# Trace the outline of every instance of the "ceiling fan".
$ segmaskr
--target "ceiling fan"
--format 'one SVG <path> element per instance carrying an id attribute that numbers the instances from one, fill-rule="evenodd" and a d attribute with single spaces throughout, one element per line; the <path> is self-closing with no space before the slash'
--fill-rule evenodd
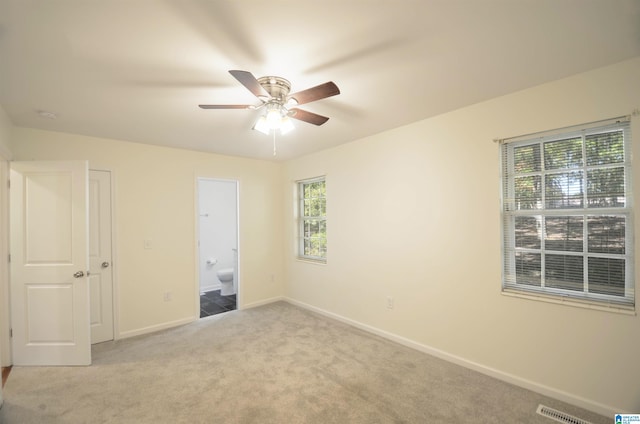
<path id="1" fill-rule="evenodd" d="M 247 109 L 254 110 L 265 108 L 266 112 L 260 117 L 254 128 L 268 135 L 271 130 L 280 129 L 282 133 L 294 128 L 288 118 L 292 118 L 319 126 L 325 123 L 330 118 L 297 108 L 297 106 L 340 94 L 340 89 L 332 82 L 328 82 L 289 95 L 291 87 L 289 80 L 275 76 L 266 76 L 256 79 L 249 71 L 231 70 L 228 72 L 259 99 L 261 103 L 257 105 L 198 105 L 203 109 Z"/>

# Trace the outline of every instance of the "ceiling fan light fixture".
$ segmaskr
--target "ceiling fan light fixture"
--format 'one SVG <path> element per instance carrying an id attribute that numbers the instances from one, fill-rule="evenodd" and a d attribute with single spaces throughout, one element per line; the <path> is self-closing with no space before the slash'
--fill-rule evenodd
<path id="1" fill-rule="evenodd" d="M 279 130 L 281 134 L 285 134 L 294 129 L 294 125 L 288 115 L 288 110 L 282 106 L 276 103 L 267 105 L 266 111 L 259 117 L 254 126 L 253 129 L 258 131 L 268 136 L 272 130 L 275 132 Z"/>
<path id="2" fill-rule="evenodd" d="M 294 126 L 292 121 L 288 116 L 284 116 L 282 119 L 280 129 L 281 134 L 286 134 L 290 132 L 290 131 L 294 129 Z"/>
<path id="3" fill-rule="evenodd" d="M 266 135 L 269 135 L 270 131 L 270 127 L 264 115 L 261 115 L 256 122 L 253 128 L 253 129 L 258 131 Z"/>
<path id="4" fill-rule="evenodd" d="M 267 123 L 270 129 L 276 130 L 280 128 L 282 121 L 283 115 L 281 109 L 279 105 L 273 105 L 268 107 L 265 117 Z"/>

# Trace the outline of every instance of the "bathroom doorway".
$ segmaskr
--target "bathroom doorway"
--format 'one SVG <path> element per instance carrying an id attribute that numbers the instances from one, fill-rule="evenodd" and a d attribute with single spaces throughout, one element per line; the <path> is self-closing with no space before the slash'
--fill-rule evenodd
<path id="1" fill-rule="evenodd" d="M 200 319 L 237 309 L 238 301 L 239 274 L 238 263 L 238 181 L 206 178 L 197 178 L 198 246 L 198 267 L 199 283 L 198 290 Z"/>

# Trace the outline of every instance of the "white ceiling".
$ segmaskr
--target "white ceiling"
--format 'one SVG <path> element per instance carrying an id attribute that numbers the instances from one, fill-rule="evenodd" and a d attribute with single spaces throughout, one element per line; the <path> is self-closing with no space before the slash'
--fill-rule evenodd
<path id="1" fill-rule="evenodd" d="M 0 0 L 0 102 L 14 125 L 268 160 L 284 160 L 317 151 L 505 94 L 640 55 L 640 0 L 268 0 Z M 257 76 L 276 75 L 290 80 L 294 92 L 332 80 L 341 88 L 341 94 L 300 107 L 332 118 L 320 127 L 295 120 L 296 130 L 278 138 L 278 156 L 272 157 L 272 138 L 251 129 L 258 112 L 249 110 L 201 110 L 197 104 L 259 103 L 255 97 L 227 72 L 232 69 L 247 70 Z M 56 120 L 44 118 L 37 111 L 56 113 Z"/>

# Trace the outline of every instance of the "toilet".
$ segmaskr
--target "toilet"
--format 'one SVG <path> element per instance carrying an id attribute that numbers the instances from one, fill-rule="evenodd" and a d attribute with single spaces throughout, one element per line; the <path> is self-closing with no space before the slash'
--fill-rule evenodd
<path id="1" fill-rule="evenodd" d="M 235 294 L 234 279 L 234 268 L 227 268 L 223 269 L 217 271 L 217 276 L 221 283 L 221 288 L 220 295 L 225 296 L 231 295 Z"/>

